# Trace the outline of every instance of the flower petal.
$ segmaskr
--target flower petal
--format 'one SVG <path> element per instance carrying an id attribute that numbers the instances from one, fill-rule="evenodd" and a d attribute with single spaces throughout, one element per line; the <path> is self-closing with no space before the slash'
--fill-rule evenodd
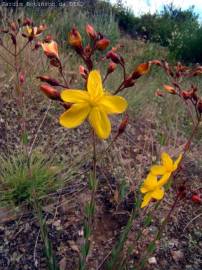
<path id="1" fill-rule="evenodd" d="M 89 99 L 89 95 L 87 91 L 83 90 L 67 89 L 69 90 L 63 90 L 61 93 L 61 97 L 63 101 L 71 103 L 76 103 L 87 102 Z"/>
<path id="2" fill-rule="evenodd" d="M 143 201 L 141 205 L 141 209 L 142 208 L 148 205 L 151 199 L 152 199 L 151 194 L 151 192 L 149 192 L 144 196 Z"/>
<path id="3" fill-rule="evenodd" d="M 104 95 L 101 99 L 99 104 L 100 104 L 107 114 L 111 114 L 112 113 L 116 114 L 117 113 L 121 113 L 125 111 L 127 107 L 127 102 L 124 98 L 120 96 L 116 96 Z"/>
<path id="4" fill-rule="evenodd" d="M 96 70 L 94 70 L 90 72 L 88 78 L 87 83 L 87 87 L 89 95 L 94 98 L 100 96 L 104 95 L 103 94 L 102 80 L 101 77 L 100 72 Z"/>
<path id="5" fill-rule="evenodd" d="M 98 137 L 102 139 L 105 139 L 109 137 L 111 130 L 111 124 L 108 118 L 106 113 L 104 111 L 97 107 L 93 107 L 93 108 L 90 113 L 88 118 L 91 125 L 95 131 Z"/>
<path id="6" fill-rule="evenodd" d="M 170 157 L 166 152 L 163 152 L 161 156 L 162 161 L 163 165 L 166 169 L 168 171 L 172 171 L 173 169 L 173 161 Z"/>
<path id="7" fill-rule="evenodd" d="M 160 188 L 156 189 L 152 192 L 151 197 L 157 200 L 161 200 L 162 199 L 164 195 L 164 191 L 163 188 Z"/>
<path id="8" fill-rule="evenodd" d="M 150 172 L 145 180 L 140 190 L 143 193 L 145 193 L 154 189 L 157 184 L 157 178 L 156 176 L 151 174 Z"/>
<path id="9" fill-rule="evenodd" d="M 180 154 L 178 158 L 174 163 L 173 167 L 173 171 L 175 171 L 178 167 L 178 166 L 182 159 L 182 154 Z"/>
<path id="10" fill-rule="evenodd" d="M 151 173 L 154 175 L 159 176 L 157 175 L 162 175 L 166 173 L 166 170 L 164 166 L 156 165 L 155 165 L 151 167 Z"/>
<path id="11" fill-rule="evenodd" d="M 158 185 L 159 187 L 165 185 L 168 181 L 171 175 L 170 171 L 169 173 L 165 173 L 158 182 Z"/>
<path id="12" fill-rule="evenodd" d="M 70 109 L 63 113 L 60 117 L 60 124 L 65 127 L 70 128 L 74 128 L 80 125 L 87 117 L 90 111 L 90 106 L 87 104 L 89 103 L 79 103 L 77 104 L 73 104 L 70 108 Z"/>

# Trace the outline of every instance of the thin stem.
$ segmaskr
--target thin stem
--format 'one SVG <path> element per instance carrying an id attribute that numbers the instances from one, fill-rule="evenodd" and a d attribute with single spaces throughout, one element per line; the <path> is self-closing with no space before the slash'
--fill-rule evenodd
<path id="1" fill-rule="evenodd" d="M 60 69 L 60 73 L 65 83 L 66 87 L 66 88 L 70 88 L 69 85 L 69 84 L 66 79 L 64 75 L 64 72 L 62 66 Z"/>
<path id="2" fill-rule="evenodd" d="M 17 52 L 16 56 L 18 56 L 26 47 L 30 42 L 29 40 L 28 40 L 21 49 Z"/>

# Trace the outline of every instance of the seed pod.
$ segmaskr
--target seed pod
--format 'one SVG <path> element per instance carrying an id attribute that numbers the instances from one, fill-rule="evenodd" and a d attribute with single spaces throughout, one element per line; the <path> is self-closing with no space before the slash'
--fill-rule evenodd
<path id="1" fill-rule="evenodd" d="M 169 85 L 165 85 L 163 86 L 165 90 L 169 92 L 171 94 L 177 95 L 175 94 L 177 94 L 176 90 L 171 86 Z"/>
<path id="2" fill-rule="evenodd" d="M 122 121 L 118 129 L 118 136 L 122 134 L 125 130 L 127 126 L 129 121 L 129 118 L 128 113 Z"/>
<path id="3" fill-rule="evenodd" d="M 109 59 L 111 59 L 114 63 L 119 64 L 121 63 L 121 59 L 120 59 L 119 55 L 111 50 L 112 51 L 110 51 L 106 54 L 106 58 Z"/>

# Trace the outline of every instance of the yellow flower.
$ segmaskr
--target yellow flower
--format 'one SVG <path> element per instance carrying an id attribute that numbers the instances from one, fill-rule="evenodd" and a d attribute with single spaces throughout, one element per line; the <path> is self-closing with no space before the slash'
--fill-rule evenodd
<path id="1" fill-rule="evenodd" d="M 162 165 L 155 165 L 151 167 L 151 174 L 153 174 L 155 176 L 163 176 L 161 180 L 162 185 L 164 185 L 167 181 L 173 172 L 177 169 L 180 162 L 182 158 L 182 154 L 180 154 L 176 161 L 173 161 L 170 156 L 166 153 L 165 152 L 161 154 Z"/>
<path id="2" fill-rule="evenodd" d="M 164 189 L 161 180 L 158 181 L 156 176 L 150 173 L 149 173 L 146 179 L 145 179 L 143 184 L 140 190 L 142 193 L 146 193 L 144 196 L 143 201 L 141 205 L 141 209 L 142 208 L 148 205 L 151 199 L 161 200 L 163 198 L 164 194 Z"/>
<path id="3" fill-rule="evenodd" d="M 63 113 L 60 118 L 60 124 L 65 127 L 70 128 L 74 128 L 78 126 L 83 123 L 86 118 L 92 127 L 99 138 L 104 139 L 108 138 L 110 134 L 111 130 L 111 124 L 108 115 L 113 114 L 117 114 L 121 113 L 125 111 L 127 107 L 127 102 L 123 97 L 117 96 L 112 96 L 105 93 L 103 88 L 102 83 L 101 77 L 99 71 L 95 70 L 89 73 L 87 84 L 87 90 L 79 90 L 71 89 L 65 90 L 61 93 L 61 97 L 64 101 L 69 103 L 73 103 L 70 109 Z"/>

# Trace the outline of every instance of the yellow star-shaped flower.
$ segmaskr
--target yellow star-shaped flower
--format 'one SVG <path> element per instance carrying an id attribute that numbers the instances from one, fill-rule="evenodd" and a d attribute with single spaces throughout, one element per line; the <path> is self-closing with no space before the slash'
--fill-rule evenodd
<path id="1" fill-rule="evenodd" d="M 163 188 L 161 180 L 158 181 L 157 178 L 157 176 L 155 176 L 150 173 L 149 173 L 146 179 L 145 179 L 143 184 L 140 190 L 143 193 L 145 193 L 142 204 L 141 203 L 141 208 L 142 208 L 148 205 L 151 199 L 161 200 L 163 198 L 164 194 L 164 188 Z"/>
<path id="2" fill-rule="evenodd" d="M 100 139 L 104 139 L 108 138 L 111 132 L 111 124 L 108 115 L 113 114 L 117 114 L 121 113 L 125 111 L 127 107 L 127 101 L 123 97 L 119 96 L 114 96 L 110 95 L 104 91 L 102 84 L 102 80 L 99 71 L 94 70 L 89 73 L 87 84 L 87 90 L 80 90 L 70 89 L 62 91 L 61 96 L 64 102 L 73 103 L 70 109 L 69 109 L 60 116 L 60 124 L 65 127 L 70 128 L 75 128 L 81 124 L 87 119 L 97 135 Z"/>
<path id="3" fill-rule="evenodd" d="M 151 167 L 151 174 L 153 174 L 155 176 L 163 176 L 161 180 L 162 184 L 165 184 L 170 177 L 173 172 L 177 169 L 180 162 L 182 158 L 182 154 L 180 154 L 176 161 L 173 161 L 169 155 L 165 152 L 163 152 L 161 156 L 162 165 L 155 165 Z"/>

